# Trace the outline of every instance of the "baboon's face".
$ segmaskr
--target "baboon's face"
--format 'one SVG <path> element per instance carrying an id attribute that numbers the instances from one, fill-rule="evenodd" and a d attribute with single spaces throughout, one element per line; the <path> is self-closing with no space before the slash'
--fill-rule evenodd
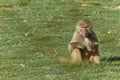
<path id="1" fill-rule="evenodd" d="M 80 27 L 79 30 L 80 34 L 84 37 L 87 37 L 89 33 L 89 29 L 90 31 L 89 27 Z"/>
<path id="2" fill-rule="evenodd" d="M 77 30 L 79 31 L 80 35 L 84 36 L 82 37 L 87 37 L 90 31 L 92 24 L 91 26 L 91 22 L 85 19 L 81 19 L 83 20 L 78 21 L 77 26 Z"/>

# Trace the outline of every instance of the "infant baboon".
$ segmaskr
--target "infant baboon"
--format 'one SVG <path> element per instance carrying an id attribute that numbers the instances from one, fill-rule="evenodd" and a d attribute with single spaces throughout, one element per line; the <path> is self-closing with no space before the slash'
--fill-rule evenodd
<path id="1" fill-rule="evenodd" d="M 95 61 L 93 62 L 98 63 L 99 63 L 99 59 L 98 44 L 98 40 L 95 33 L 92 28 L 92 25 L 90 21 L 86 19 L 82 19 L 79 21 L 78 22 L 76 26 L 76 29 L 71 40 L 68 45 L 68 49 L 71 54 L 72 60 L 72 62 L 87 60 L 89 60 L 89 62 Z"/>

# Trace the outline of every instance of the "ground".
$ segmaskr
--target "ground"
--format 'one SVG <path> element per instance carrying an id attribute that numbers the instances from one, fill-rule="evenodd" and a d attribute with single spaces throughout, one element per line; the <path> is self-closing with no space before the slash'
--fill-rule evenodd
<path id="1" fill-rule="evenodd" d="M 0 80 L 119 80 L 120 76 L 120 21 L 120 0 L 0 0 Z M 70 60 L 70 55 L 67 49 L 67 45 L 70 40 L 75 29 L 75 25 L 77 21 L 82 18 L 86 18 L 93 22 L 93 27 L 98 37 L 100 45 L 99 49 L 101 64 L 96 64 L 92 63 L 90 64 L 87 62 L 80 63 L 60 62 L 59 63 L 58 58 L 64 58 Z"/>

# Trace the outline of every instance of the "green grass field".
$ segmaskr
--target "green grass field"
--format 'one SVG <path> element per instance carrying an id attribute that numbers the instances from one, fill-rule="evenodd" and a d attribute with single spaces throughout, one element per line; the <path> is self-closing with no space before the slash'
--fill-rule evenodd
<path id="1" fill-rule="evenodd" d="M 0 0 L 0 80 L 120 80 L 120 0 Z M 75 29 L 76 22 L 82 18 L 86 18 L 92 21 L 94 29 L 99 39 L 100 47 L 99 46 L 101 64 L 96 64 L 92 63 L 90 64 L 87 62 L 80 63 L 60 62 L 56 59 L 60 58 L 70 59 L 70 55 L 67 49 L 67 45 L 70 40 Z"/>

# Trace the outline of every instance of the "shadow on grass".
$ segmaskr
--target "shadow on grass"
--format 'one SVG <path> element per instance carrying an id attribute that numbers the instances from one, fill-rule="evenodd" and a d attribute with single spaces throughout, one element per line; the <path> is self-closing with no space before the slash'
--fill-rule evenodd
<path id="1" fill-rule="evenodd" d="M 120 57 L 114 56 L 115 57 L 104 58 L 100 60 L 102 61 L 108 61 L 109 62 L 120 61 Z"/>

